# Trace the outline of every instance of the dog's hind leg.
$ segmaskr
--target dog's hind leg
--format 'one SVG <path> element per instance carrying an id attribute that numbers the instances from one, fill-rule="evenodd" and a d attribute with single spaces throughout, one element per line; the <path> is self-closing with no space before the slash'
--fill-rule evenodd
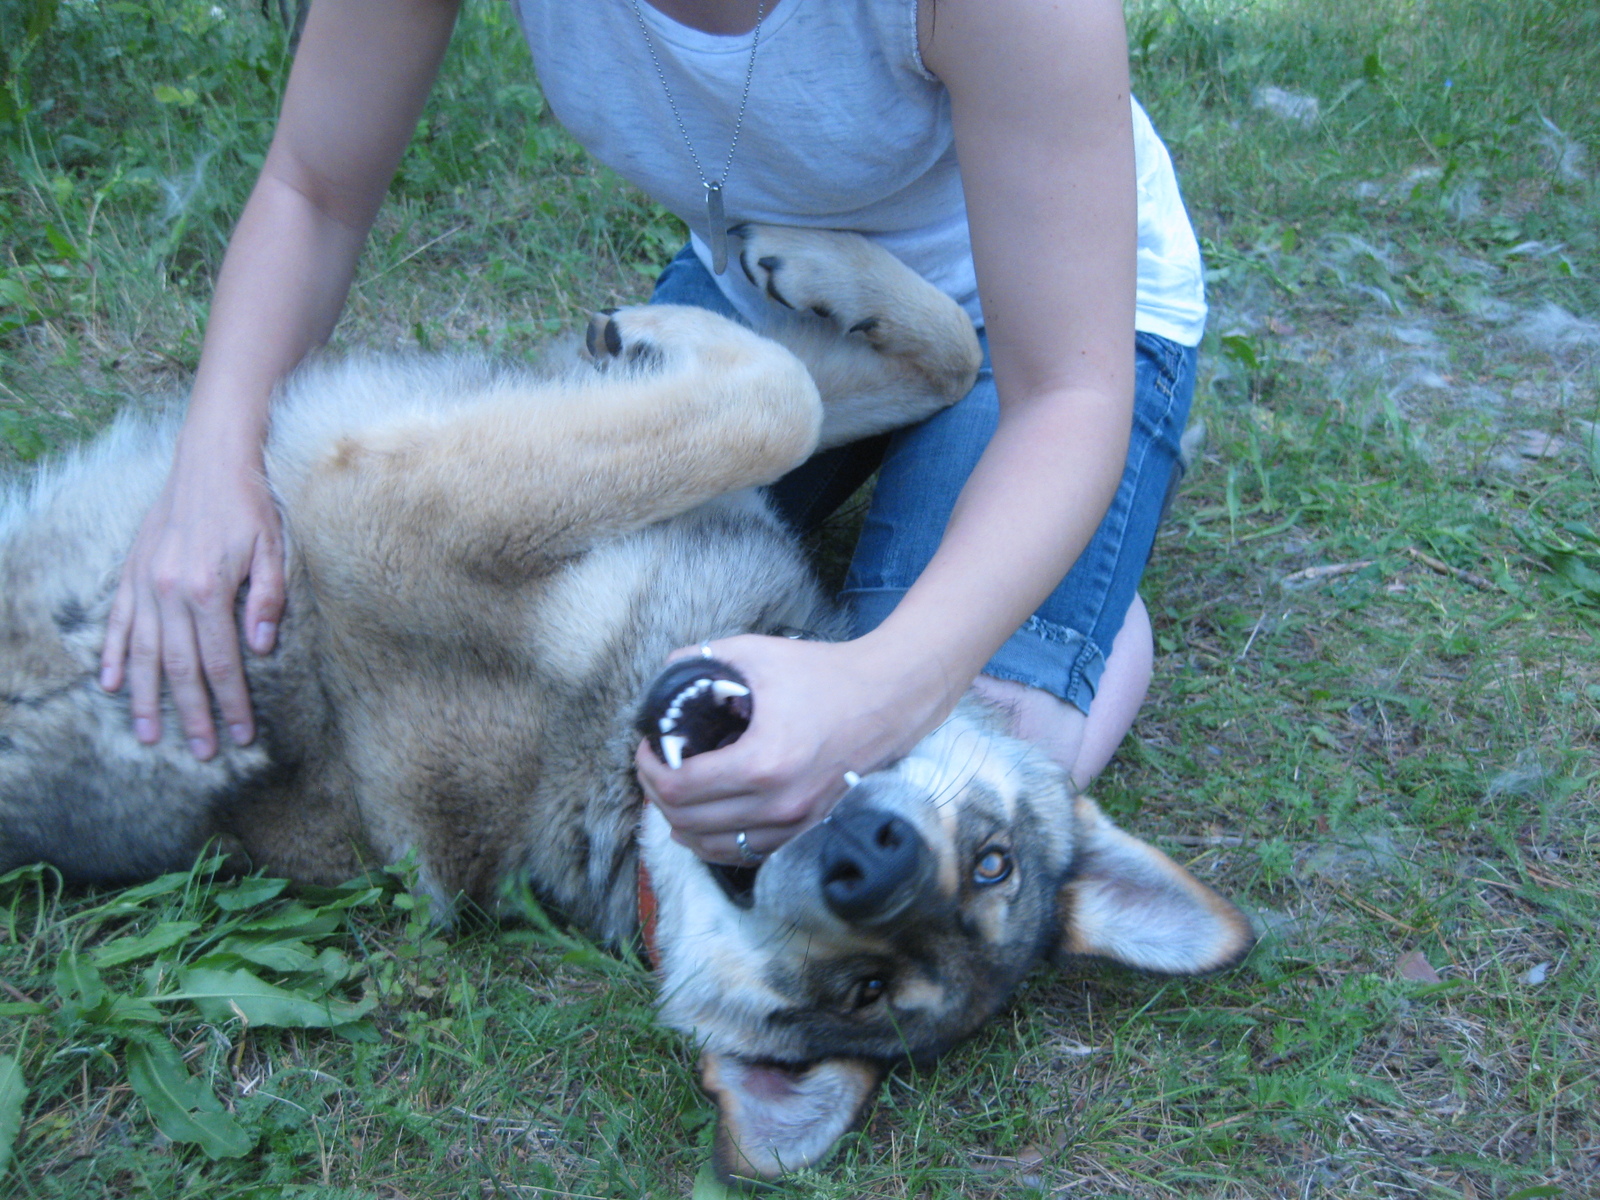
<path id="1" fill-rule="evenodd" d="M 812 453 L 822 418 L 816 389 L 802 363 L 780 346 L 705 310 L 658 305 L 599 317 L 589 341 L 603 369 L 553 383 L 503 375 L 487 380 L 471 402 L 344 431 L 317 458 L 274 477 L 290 480 L 282 495 L 294 538 L 319 591 L 386 624 L 448 621 L 436 608 L 446 600 L 454 613 L 498 606 L 506 588 L 533 579 L 595 543 L 688 510 L 719 495 L 775 479 Z M 425 392 L 426 378 L 410 386 Z M 339 406 L 337 393 L 322 402 Z"/>
<path id="2" fill-rule="evenodd" d="M 777 321 L 765 333 L 788 346 L 806 362 L 818 385 L 825 409 L 822 449 L 916 422 L 963 397 L 971 386 L 981 362 L 981 351 L 970 319 L 961 307 L 873 242 L 853 233 L 753 225 L 744 227 L 741 264 L 748 277 L 776 303 L 799 314 L 796 319 Z"/>

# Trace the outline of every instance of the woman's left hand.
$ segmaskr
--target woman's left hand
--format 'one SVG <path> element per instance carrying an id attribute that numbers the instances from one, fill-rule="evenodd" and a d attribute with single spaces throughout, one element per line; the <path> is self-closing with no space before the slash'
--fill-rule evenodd
<path id="1" fill-rule="evenodd" d="M 901 757 L 945 715 L 962 687 L 950 690 L 922 677 L 928 670 L 888 660 L 869 636 L 850 643 L 824 643 L 749 635 L 711 642 L 712 656 L 736 666 L 752 689 L 752 721 L 743 735 L 728 747 L 687 758 L 678 769 L 668 768 L 643 741 L 636 752 L 637 773 L 646 796 L 659 807 L 673 827 L 675 839 L 706 860 L 737 865 L 751 863 L 825 817 L 847 789 L 846 772 L 864 775 Z M 697 647 L 674 654 L 675 658 L 701 651 Z M 737 839 L 743 832 L 745 853 Z"/>

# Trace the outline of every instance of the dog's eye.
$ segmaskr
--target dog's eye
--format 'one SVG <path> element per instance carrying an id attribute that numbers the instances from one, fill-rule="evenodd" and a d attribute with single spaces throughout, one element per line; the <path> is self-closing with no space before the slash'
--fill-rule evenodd
<path id="1" fill-rule="evenodd" d="M 1012 859 L 1007 851 L 997 846 L 989 846 L 981 852 L 974 867 L 974 882 L 980 886 L 987 886 L 999 883 L 1007 878 L 1012 870 Z"/>
<path id="2" fill-rule="evenodd" d="M 880 977 L 872 977 L 863 980 L 857 985 L 854 997 L 854 1008 L 859 1009 L 867 1007 L 875 1003 L 886 994 L 888 987 L 886 980 Z"/>

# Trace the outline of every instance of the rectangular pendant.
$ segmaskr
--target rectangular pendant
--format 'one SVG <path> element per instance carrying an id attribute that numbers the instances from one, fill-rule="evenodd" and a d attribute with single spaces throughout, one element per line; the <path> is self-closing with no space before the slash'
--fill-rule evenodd
<path id="1" fill-rule="evenodd" d="M 709 226 L 709 243 L 712 254 L 712 268 L 715 275 L 722 275 L 726 269 L 728 249 L 728 233 L 724 206 L 722 185 L 718 183 L 705 183 L 706 203 Z"/>

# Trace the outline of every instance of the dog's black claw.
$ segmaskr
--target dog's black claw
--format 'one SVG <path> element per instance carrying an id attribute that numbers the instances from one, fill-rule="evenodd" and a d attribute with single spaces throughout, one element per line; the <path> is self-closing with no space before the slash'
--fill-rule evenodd
<path id="1" fill-rule="evenodd" d="M 590 358 L 598 364 L 605 358 L 620 355 L 622 347 L 620 331 L 612 318 L 619 310 L 615 306 L 597 310 L 591 315 L 585 330 L 585 347 Z"/>
<path id="2" fill-rule="evenodd" d="M 698 656 L 673 663 L 652 684 L 641 703 L 634 727 L 661 760 L 675 769 L 685 758 L 732 744 L 748 726 L 753 709 L 751 691 L 740 673 L 726 662 Z"/>
<path id="3" fill-rule="evenodd" d="M 585 348 L 591 359 L 597 360 L 602 357 L 603 349 L 603 328 L 610 323 L 606 312 L 592 314 L 585 330 Z"/>
<path id="4" fill-rule="evenodd" d="M 782 266 L 782 258 L 770 255 L 759 258 L 757 264 L 767 272 L 765 288 L 766 294 L 775 302 L 791 310 L 795 307 L 779 292 L 775 284 L 775 275 Z"/>

